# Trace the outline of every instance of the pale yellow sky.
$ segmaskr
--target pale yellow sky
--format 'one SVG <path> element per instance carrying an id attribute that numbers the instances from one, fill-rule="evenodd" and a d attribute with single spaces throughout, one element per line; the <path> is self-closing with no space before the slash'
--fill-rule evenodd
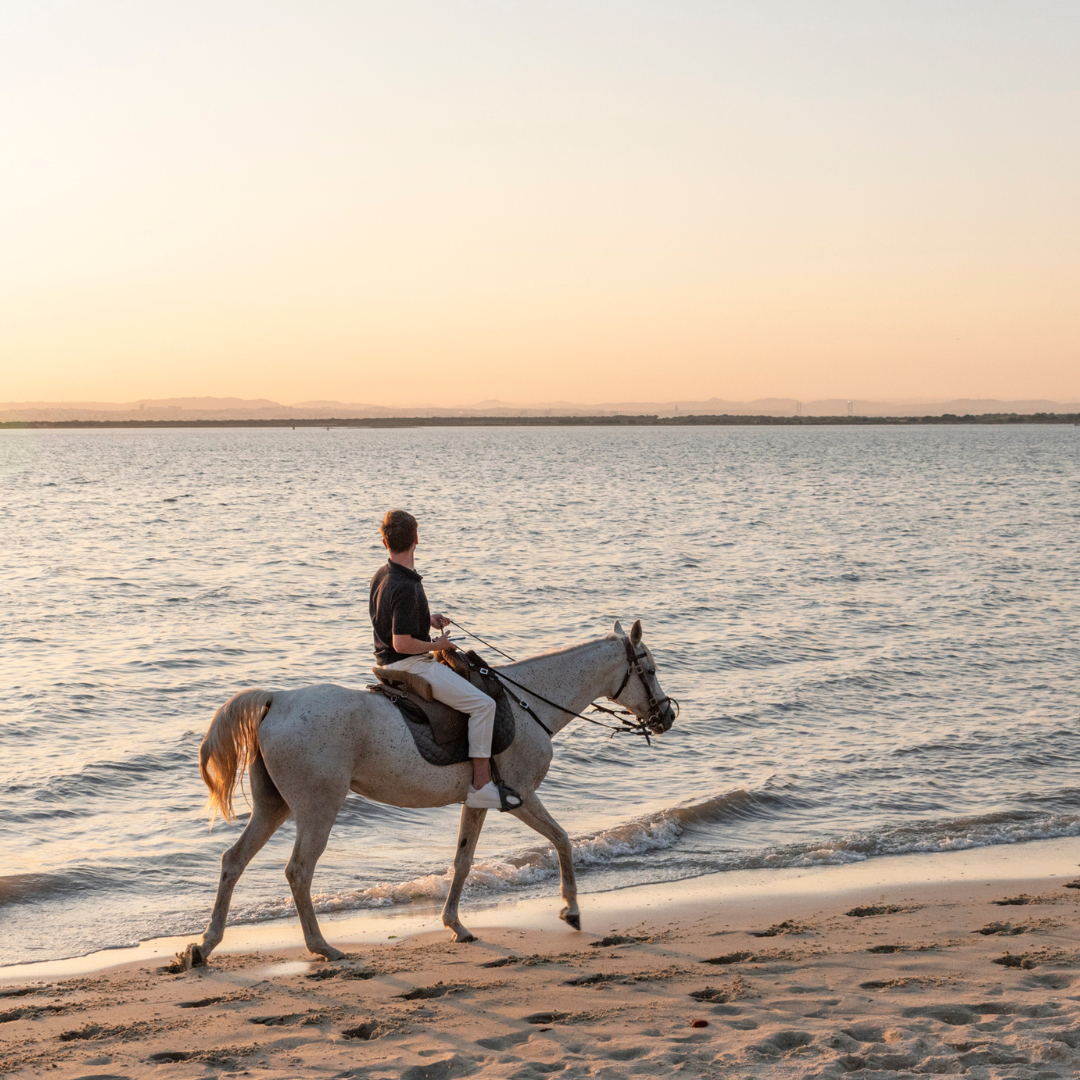
<path id="1" fill-rule="evenodd" d="M 778 396 L 882 399 L 970 397 L 1080 399 L 1080 7 L 1070 2 L 688 2 L 463 2 L 57 2 L 4 0 L 0 19 L 0 400 L 116 400 L 205 394 L 404 405 L 566 399 L 582 402 Z"/>

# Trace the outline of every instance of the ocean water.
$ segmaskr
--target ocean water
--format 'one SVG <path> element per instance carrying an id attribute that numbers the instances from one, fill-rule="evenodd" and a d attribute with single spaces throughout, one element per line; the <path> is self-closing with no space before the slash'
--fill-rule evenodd
<path id="1" fill-rule="evenodd" d="M 885 855 L 1080 834 L 1080 430 L 1067 426 L 851 428 L 0 431 L 0 963 L 57 958 L 158 935 L 201 932 L 213 901 L 219 856 L 244 824 L 207 826 L 196 750 L 215 708 L 240 687 L 290 688 L 325 680 L 363 686 L 371 663 L 366 583 L 383 558 L 376 525 L 388 506 L 408 506 L 422 522 L 418 562 L 434 605 L 519 658 L 580 641 L 641 618 L 665 689 L 683 702 L 675 728 L 650 746 L 575 722 L 557 738 L 554 765 L 540 795 L 574 837 L 583 893 L 738 868 L 842 863 Z M 439 902 L 447 885 L 459 809 L 399 810 L 349 797 L 314 878 L 321 912 Z M 531 891 L 557 893 L 555 864 L 547 844 L 508 816 L 490 814 L 465 903 Z M 232 917 L 247 921 L 291 916 L 284 870 L 294 832 L 287 822 L 238 884 Z"/>

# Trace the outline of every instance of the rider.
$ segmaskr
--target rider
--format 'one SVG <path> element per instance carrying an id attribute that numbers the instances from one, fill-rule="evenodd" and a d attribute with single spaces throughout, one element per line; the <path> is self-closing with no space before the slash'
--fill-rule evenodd
<path id="1" fill-rule="evenodd" d="M 418 543 L 417 520 L 408 512 L 399 509 L 387 511 L 381 526 L 382 543 L 389 553 L 388 561 L 371 579 L 369 611 L 374 628 L 374 651 L 380 666 L 417 673 L 431 685 L 434 698 L 468 715 L 469 752 L 472 766 L 472 781 L 464 804 L 472 808 L 497 809 L 512 808 L 522 805 L 521 797 L 503 784 L 503 795 L 491 778 L 490 757 L 496 707 L 495 701 L 449 667 L 434 660 L 436 651 L 457 649 L 445 629 L 451 621 L 441 613 L 431 614 L 420 574 L 414 570 L 414 555 Z M 443 631 L 439 637 L 431 641 L 430 628 Z"/>

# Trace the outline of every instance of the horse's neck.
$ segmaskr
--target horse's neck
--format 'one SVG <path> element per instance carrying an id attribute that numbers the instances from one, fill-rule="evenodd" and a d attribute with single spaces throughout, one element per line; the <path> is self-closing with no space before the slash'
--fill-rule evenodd
<path id="1" fill-rule="evenodd" d="M 626 662 L 624 649 L 617 637 L 609 636 L 565 649 L 531 658 L 499 669 L 528 689 L 575 713 L 579 713 L 598 697 L 614 693 Z M 536 701 L 529 701 L 554 734 L 575 718 L 570 714 Z"/>

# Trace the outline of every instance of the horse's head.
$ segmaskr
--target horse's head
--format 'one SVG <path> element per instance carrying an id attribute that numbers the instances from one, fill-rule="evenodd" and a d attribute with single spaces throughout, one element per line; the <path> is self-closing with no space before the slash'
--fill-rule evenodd
<path id="1" fill-rule="evenodd" d="M 642 626 L 640 620 L 634 622 L 628 637 L 619 622 L 615 621 L 614 634 L 621 639 L 626 655 L 626 676 L 611 698 L 629 710 L 655 734 L 659 735 L 670 729 L 678 714 L 678 703 L 664 693 L 657 679 L 655 662 L 649 649 L 642 644 Z"/>

